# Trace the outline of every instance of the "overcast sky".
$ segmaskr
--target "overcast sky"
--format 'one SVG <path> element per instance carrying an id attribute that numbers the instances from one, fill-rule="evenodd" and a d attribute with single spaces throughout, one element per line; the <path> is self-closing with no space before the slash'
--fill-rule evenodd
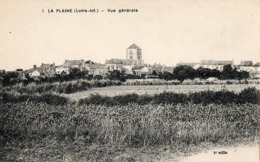
<path id="1" fill-rule="evenodd" d="M 51 63 L 55 62 L 58 65 L 63 63 L 65 59 L 77 59 L 92 60 L 96 62 L 104 63 L 106 59 L 115 58 L 125 58 L 126 50 L 133 42 L 142 48 L 144 62 L 149 64 L 158 63 L 169 65 L 174 65 L 179 62 L 198 62 L 202 59 L 229 60 L 234 59 L 235 63 L 239 63 L 242 60 L 251 60 L 255 62 L 260 61 L 260 0 L 162 0 L 158 1 L 148 0 L 110 0 L 109 2 L 98 0 L 55 1 L 31 0 L 15 1 L 0 1 L 0 53 L 1 57 L 0 64 L 0 69 L 13 70 L 17 68 L 21 68 L 26 69 L 31 68 L 35 63 L 38 67 L 41 63 Z M 47 13 L 47 9 L 64 9 L 62 8 L 77 9 L 90 9 L 94 8 L 106 11 L 97 13 Z M 108 13 L 106 9 L 122 9 L 138 9 L 138 12 L 132 13 Z"/>

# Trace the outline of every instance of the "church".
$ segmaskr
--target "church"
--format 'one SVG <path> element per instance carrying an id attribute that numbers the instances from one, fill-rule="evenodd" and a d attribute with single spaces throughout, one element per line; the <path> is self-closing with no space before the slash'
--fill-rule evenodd
<path id="1" fill-rule="evenodd" d="M 126 53 L 126 59 L 131 60 L 135 60 L 136 65 L 143 65 L 142 54 L 142 49 L 135 44 L 132 44 L 131 46 L 127 48 Z"/>
<path id="2" fill-rule="evenodd" d="M 142 49 L 138 46 L 135 44 L 133 44 L 127 48 L 126 51 L 126 57 L 125 59 L 121 59 L 113 58 L 109 60 L 106 60 L 105 64 L 109 71 L 119 70 L 121 71 L 123 69 L 130 73 L 131 73 L 133 67 L 136 66 L 142 66 L 144 65 L 144 61 L 142 59 Z"/>

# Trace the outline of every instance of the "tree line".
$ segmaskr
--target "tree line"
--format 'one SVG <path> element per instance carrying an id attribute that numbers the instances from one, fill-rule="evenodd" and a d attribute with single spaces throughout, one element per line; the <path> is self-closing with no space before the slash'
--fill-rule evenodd
<path id="1" fill-rule="evenodd" d="M 222 80 L 235 79 L 239 80 L 239 81 L 243 79 L 247 79 L 251 76 L 249 76 L 249 72 L 243 71 L 237 71 L 237 69 L 232 67 L 230 64 L 223 66 L 223 71 L 220 71 L 216 69 L 212 69 L 206 68 L 201 67 L 197 69 L 195 69 L 189 66 L 183 65 L 182 65 L 175 67 L 173 73 L 168 72 L 160 73 L 158 77 L 161 79 L 168 80 L 173 80 L 175 79 L 180 81 L 181 82 L 182 82 L 187 79 L 191 79 L 191 80 L 196 78 L 205 79 L 212 77 Z"/>
<path id="2" fill-rule="evenodd" d="M 19 76 L 20 75 L 17 70 L 13 72 L 9 72 L 1 71 L 0 74 L 0 79 L 2 86 L 6 86 L 13 85 L 19 83 L 24 83 L 25 85 L 32 82 L 39 83 L 44 83 L 60 82 L 69 81 L 77 79 L 100 80 L 100 79 L 117 80 L 124 82 L 128 79 L 143 79 L 147 78 L 147 75 L 142 75 L 140 76 L 135 74 L 127 74 L 126 72 L 117 70 L 109 72 L 106 76 L 96 75 L 98 76 L 88 75 L 88 72 L 83 71 L 83 72 L 76 68 L 71 68 L 68 74 L 63 73 L 57 74 L 53 77 L 41 77 L 34 79 L 30 77 L 28 73 L 24 73 L 24 79 L 20 79 Z M 170 80 L 177 80 L 181 82 L 187 79 L 191 79 L 191 80 L 196 78 L 205 79 L 212 77 L 222 80 L 234 79 L 238 80 L 247 79 L 250 77 L 249 72 L 243 71 L 239 71 L 235 68 L 234 68 L 230 64 L 223 66 L 223 72 L 216 69 L 212 69 L 206 68 L 201 67 L 197 69 L 195 69 L 189 66 L 184 65 L 180 65 L 174 68 L 173 72 L 159 72 L 154 70 L 150 77 L 157 78 L 169 81 Z"/>

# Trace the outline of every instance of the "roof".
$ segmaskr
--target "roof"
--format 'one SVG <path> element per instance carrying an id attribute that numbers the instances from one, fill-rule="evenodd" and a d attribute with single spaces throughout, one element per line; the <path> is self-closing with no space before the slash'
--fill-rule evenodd
<path id="1" fill-rule="evenodd" d="M 58 65 L 60 66 L 56 66 L 56 68 L 69 68 L 69 66 L 67 65 Z"/>
<path id="2" fill-rule="evenodd" d="M 201 65 L 213 65 L 214 64 L 214 60 L 201 60 Z"/>
<path id="3" fill-rule="evenodd" d="M 135 66 L 131 69 L 134 70 L 140 70 L 145 67 L 143 66 Z"/>
<path id="4" fill-rule="evenodd" d="M 201 65 L 224 65 L 231 64 L 232 66 L 233 62 L 234 61 L 226 60 L 221 61 L 207 60 L 201 60 Z"/>
<path id="5" fill-rule="evenodd" d="M 136 63 L 136 61 L 135 60 L 127 59 L 116 59 L 112 58 L 114 59 L 106 60 L 105 64 L 119 64 L 128 65 L 132 65 Z"/>
<path id="6" fill-rule="evenodd" d="M 43 72 L 43 68 L 39 67 L 36 68 L 31 69 L 30 68 L 27 72 L 31 73 L 35 71 L 42 72 Z"/>
<path id="7" fill-rule="evenodd" d="M 240 66 L 253 66 L 253 62 L 251 61 L 241 61 Z"/>
<path id="8" fill-rule="evenodd" d="M 142 49 L 135 44 L 133 44 L 126 49 L 136 49 L 140 50 Z"/>
<path id="9" fill-rule="evenodd" d="M 161 72 L 163 70 L 163 66 L 152 66 L 153 69 L 159 72 Z"/>
<path id="10" fill-rule="evenodd" d="M 51 76 L 56 73 L 54 68 L 49 68 L 38 67 L 30 69 L 24 72 L 27 73 L 32 73 L 37 71 L 38 72 L 42 75 L 47 76 Z"/>
<path id="11" fill-rule="evenodd" d="M 100 64 L 86 64 L 86 66 L 87 66 L 91 69 L 106 69 L 106 67 L 104 65 Z"/>
<path id="12" fill-rule="evenodd" d="M 260 67 L 260 62 L 258 62 L 254 64 L 254 67 Z"/>
<path id="13" fill-rule="evenodd" d="M 43 75 L 46 73 L 43 68 L 38 67 L 38 68 L 33 69 L 29 69 L 28 72 L 29 73 L 39 72 L 42 76 Z"/>
<path id="14" fill-rule="evenodd" d="M 55 66 L 55 64 L 49 64 L 41 63 L 43 64 L 39 67 L 44 68 L 54 68 Z"/>
<path id="15" fill-rule="evenodd" d="M 94 64 L 96 63 L 90 60 L 88 60 L 84 62 L 86 63 L 84 64 Z"/>
<path id="16" fill-rule="evenodd" d="M 229 65 L 227 64 L 233 65 L 233 61 L 215 61 L 215 65 Z"/>
<path id="17" fill-rule="evenodd" d="M 190 62 L 192 63 L 177 63 L 177 66 L 184 65 L 193 67 L 194 66 L 200 63 Z"/>
<path id="18" fill-rule="evenodd" d="M 162 72 L 168 72 L 173 73 L 174 69 L 174 67 L 168 67 L 166 66 L 162 68 Z"/>
<path id="19" fill-rule="evenodd" d="M 84 62 L 84 60 L 65 60 L 65 61 L 64 65 L 68 65 L 69 66 L 73 65 L 77 65 L 81 66 Z"/>

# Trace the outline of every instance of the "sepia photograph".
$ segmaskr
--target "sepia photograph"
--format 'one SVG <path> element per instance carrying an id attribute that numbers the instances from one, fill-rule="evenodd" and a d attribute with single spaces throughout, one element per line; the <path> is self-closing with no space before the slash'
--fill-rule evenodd
<path id="1" fill-rule="evenodd" d="M 260 122 L 260 0 L 106 0 L 0 0 L 0 161 L 7 162 L 17 161 L 22 162 L 260 162 L 259 140 Z"/>

